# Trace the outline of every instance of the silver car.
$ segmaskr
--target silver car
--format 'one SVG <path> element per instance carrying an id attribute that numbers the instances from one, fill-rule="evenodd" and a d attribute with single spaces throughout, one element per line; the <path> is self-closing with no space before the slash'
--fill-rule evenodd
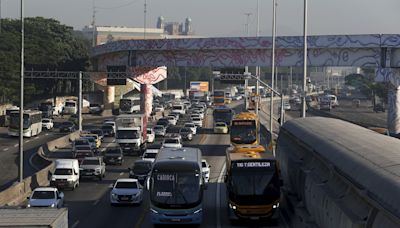
<path id="1" fill-rule="evenodd" d="M 118 179 L 115 183 L 114 185 L 110 186 L 112 189 L 110 193 L 110 201 L 111 205 L 122 204 L 140 204 L 143 200 L 143 188 L 142 186 L 137 179 L 125 178 L 123 179 Z"/>
<path id="2" fill-rule="evenodd" d="M 51 187 L 40 187 L 35 189 L 34 190 L 29 198 L 28 196 L 28 202 L 27 207 L 45 207 L 60 208 L 63 206 L 64 200 L 64 195 L 61 191 L 60 193 L 57 188 Z"/>

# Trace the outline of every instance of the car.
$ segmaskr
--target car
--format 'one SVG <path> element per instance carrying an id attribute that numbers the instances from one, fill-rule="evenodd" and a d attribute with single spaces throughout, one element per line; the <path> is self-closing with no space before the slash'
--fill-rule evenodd
<path id="1" fill-rule="evenodd" d="M 63 207 L 64 201 L 64 195 L 61 191 L 60 193 L 57 188 L 53 187 L 37 187 L 39 188 L 35 188 L 29 197 L 27 197 L 28 201 L 27 207 L 29 208 L 34 207 L 42 207 L 59 208 Z"/>
<path id="2" fill-rule="evenodd" d="M 176 117 L 174 118 L 178 121 L 180 117 L 180 114 L 178 113 L 171 113 L 167 116 L 171 116 Z"/>
<path id="3" fill-rule="evenodd" d="M 105 140 L 104 139 L 104 133 L 101 129 L 95 128 L 96 129 L 91 129 L 89 132 L 98 136 L 101 141 Z"/>
<path id="4" fill-rule="evenodd" d="M 155 140 L 155 133 L 153 129 L 151 128 L 147 128 L 147 142 L 149 143 L 153 143 Z"/>
<path id="5" fill-rule="evenodd" d="M 180 140 L 182 140 L 182 138 L 180 134 L 179 133 L 171 132 L 169 134 L 168 132 L 165 136 L 165 138 L 176 138 Z"/>
<path id="6" fill-rule="evenodd" d="M 89 136 L 83 136 L 79 138 L 82 139 L 87 139 L 89 141 L 89 145 L 90 145 L 92 150 L 96 152 L 99 147 L 98 148 L 97 143 L 95 137 Z"/>
<path id="7" fill-rule="evenodd" d="M 210 174 L 210 167 L 212 167 L 208 164 L 207 160 L 203 159 L 202 160 L 202 172 L 204 177 L 204 181 L 207 183 L 209 182 Z"/>
<path id="8" fill-rule="evenodd" d="M 54 126 L 53 120 L 49 118 L 43 118 L 42 121 L 42 129 L 49 130 L 53 128 Z"/>
<path id="9" fill-rule="evenodd" d="M 162 144 L 162 148 L 182 148 L 182 144 L 180 139 L 178 138 L 168 138 L 164 139 L 164 140 Z"/>
<path id="10" fill-rule="evenodd" d="M 102 142 L 101 137 L 97 134 L 92 133 L 88 132 L 83 132 L 80 134 L 81 138 L 88 138 L 90 142 L 92 140 L 89 138 L 93 138 L 95 143 L 96 148 L 100 148 Z"/>
<path id="11" fill-rule="evenodd" d="M 146 160 L 151 162 L 155 162 L 154 161 L 159 151 L 159 149 L 149 148 L 151 149 L 147 148 L 143 154 L 142 156 L 142 160 Z"/>
<path id="12" fill-rule="evenodd" d="M 153 127 L 154 132 L 156 137 L 159 136 L 165 136 L 166 132 L 166 128 L 162 125 L 157 125 Z"/>
<path id="13" fill-rule="evenodd" d="M 197 115 L 199 118 L 204 119 L 204 112 L 201 110 L 196 109 L 192 111 L 191 117 L 195 115 Z"/>
<path id="14" fill-rule="evenodd" d="M 214 125 L 214 133 L 218 133 L 227 134 L 228 132 L 228 125 L 226 123 L 222 122 L 216 122 Z"/>
<path id="15" fill-rule="evenodd" d="M 290 111 L 291 110 L 291 106 L 290 103 L 286 102 L 284 103 L 283 104 L 283 109 L 287 111 Z"/>
<path id="16" fill-rule="evenodd" d="M 108 119 L 104 121 L 103 124 L 104 125 L 109 125 L 113 126 L 114 132 L 115 134 L 116 130 L 116 122 L 114 120 L 110 120 Z"/>
<path id="17" fill-rule="evenodd" d="M 85 157 L 80 164 L 80 173 L 81 177 L 96 177 L 101 181 L 105 176 L 105 164 L 102 157 Z"/>
<path id="18" fill-rule="evenodd" d="M 164 112 L 164 107 L 161 105 L 155 105 L 154 107 L 154 111 L 157 112 Z"/>
<path id="19" fill-rule="evenodd" d="M 139 179 L 137 180 L 141 183 L 144 183 L 146 180 L 152 169 L 152 163 L 154 162 L 147 160 L 136 160 L 131 168 L 128 168 L 129 172 L 129 178 L 130 178 Z"/>
<path id="20" fill-rule="evenodd" d="M 104 137 L 111 137 L 115 136 L 115 134 L 114 127 L 112 125 L 108 124 L 105 124 L 101 126 L 101 129 L 103 132 Z"/>
<path id="21" fill-rule="evenodd" d="M 181 135 L 182 139 L 191 141 L 193 138 L 193 133 L 191 128 L 187 127 L 184 127 L 180 129 L 179 134 Z"/>
<path id="22" fill-rule="evenodd" d="M 201 118 L 197 117 L 193 117 L 195 118 L 191 118 L 191 120 L 196 126 L 201 128 L 203 126 L 203 122 Z"/>
<path id="23" fill-rule="evenodd" d="M 191 129 L 193 134 L 196 135 L 197 133 L 197 126 L 192 122 L 189 122 L 185 123 L 183 127 L 186 127 Z"/>
<path id="24" fill-rule="evenodd" d="M 122 149 L 118 146 L 114 146 L 116 147 L 108 147 L 106 150 L 103 158 L 106 165 L 117 164 L 121 166 L 124 160 L 124 157 Z"/>
<path id="25" fill-rule="evenodd" d="M 160 118 L 157 122 L 156 125 L 161 125 L 165 127 L 166 128 L 167 128 L 171 125 L 170 124 L 169 120 L 164 118 Z"/>
<path id="26" fill-rule="evenodd" d="M 102 113 L 104 108 L 103 105 L 97 104 L 90 104 L 89 107 L 89 113 L 92 114 L 100 114 Z"/>
<path id="27" fill-rule="evenodd" d="M 72 143 L 72 153 L 76 153 L 78 147 L 83 145 L 84 146 L 89 146 L 91 150 L 92 148 L 92 146 L 88 139 L 84 138 L 77 138 L 79 139 L 75 139 Z"/>
<path id="28" fill-rule="evenodd" d="M 195 118 L 199 118 L 202 119 L 199 114 L 191 114 L 190 117 L 191 119 Z"/>
<path id="29" fill-rule="evenodd" d="M 177 121 L 175 117 L 171 116 L 167 116 L 166 118 L 169 122 L 171 125 L 175 126 L 177 123 Z"/>
<path id="30" fill-rule="evenodd" d="M 61 133 L 68 132 L 68 133 L 73 132 L 77 129 L 76 125 L 72 122 L 71 121 L 68 121 L 64 122 L 60 125 L 59 130 Z"/>
<path id="31" fill-rule="evenodd" d="M 112 189 L 110 193 L 110 201 L 111 205 L 122 204 L 139 204 L 142 202 L 143 198 L 143 188 L 142 186 L 137 179 L 125 178 L 121 179 L 117 179 L 117 180 L 114 185 L 111 186 Z"/>

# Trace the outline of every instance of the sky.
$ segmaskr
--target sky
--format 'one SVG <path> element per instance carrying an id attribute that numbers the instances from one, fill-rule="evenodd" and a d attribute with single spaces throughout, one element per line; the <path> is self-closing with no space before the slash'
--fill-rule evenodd
<path id="1" fill-rule="evenodd" d="M 147 27 L 155 27 L 158 16 L 162 15 L 166 21 L 184 22 L 186 17 L 191 17 L 195 34 L 201 36 L 246 36 L 245 27 L 247 19 L 245 13 L 251 13 L 249 20 L 249 30 L 250 36 L 256 36 L 257 12 L 257 0 L 147 0 Z M 400 34 L 400 0 L 308 0 L 308 35 L 359 34 Z M 86 25 L 91 24 L 93 12 L 93 2 L 96 7 L 96 25 L 143 27 L 144 19 L 144 0 L 24 0 L 25 16 L 30 17 L 39 16 L 57 19 L 63 24 L 74 27 L 75 30 L 80 30 Z M 294 35 L 303 35 L 303 0 L 277 0 L 277 35 L 283 36 Z M 271 36 L 272 18 L 272 0 L 259 0 L 260 36 Z M 1 18 L 20 18 L 20 0 L 1 0 Z"/>

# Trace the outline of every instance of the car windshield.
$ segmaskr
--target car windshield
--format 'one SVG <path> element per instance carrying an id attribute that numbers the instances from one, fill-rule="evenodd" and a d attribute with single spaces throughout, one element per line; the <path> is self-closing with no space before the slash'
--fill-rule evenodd
<path id="1" fill-rule="evenodd" d="M 139 135 L 137 130 L 118 130 L 117 133 L 117 138 L 120 139 L 131 139 L 131 138 L 135 139 L 139 138 Z"/>
<path id="2" fill-rule="evenodd" d="M 55 168 L 54 174 L 57 175 L 72 175 L 73 171 L 72 173 L 72 169 L 65 169 L 57 168 L 56 170 Z"/>
<path id="3" fill-rule="evenodd" d="M 164 143 L 179 144 L 179 140 L 177 139 L 166 139 L 165 138 Z"/>
<path id="4" fill-rule="evenodd" d="M 192 118 L 193 121 L 201 121 L 201 119 L 199 118 Z"/>
<path id="5" fill-rule="evenodd" d="M 94 129 L 96 130 L 91 130 L 91 133 L 96 134 L 102 136 L 100 135 L 104 135 L 103 134 L 102 130 L 98 129 Z"/>
<path id="6" fill-rule="evenodd" d="M 151 170 L 152 166 L 153 165 L 149 162 L 136 162 L 138 163 L 134 163 L 133 170 L 136 173 L 147 173 Z"/>
<path id="7" fill-rule="evenodd" d="M 130 189 L 137 189 L 138 187 L 137 182 L 130 182 L 132 181 L 126 182 L 122 181 L 118 181 L 115 186 L 115 188 Z"/>
<path id="8" fill-rule="evenodd" d="M 46 119 L 42 119 L 42 123 L 50 123 L 50 120 Z"/>
<path id="9" fill-rule="evenodd" d="M 121 149 L 119 148 L 111 148 L 107 150 L 106 153 L 107 154 L 121 154 Z"/>
<path id="10" fill-rule="evenodd" d="M 179 131 L 184 133 L 191 132 L 191 129 L 189 128 L 183 128 Z"/>
<path id="11" fill-rule="evenodd" d="M 195 125 L 193 124 L 186 124 L 183 126 L 191 128 L 195 127 Z"/>
<path id="12" fill-rule="evenodd" d="M 200 176 L 199 174 L 193 172 L 177 173 L 166 173 L 156 172 L 152 175 L 151 182 L 151 186 L 150 190 L 151 200 L 157 205 L 169 206 L 175 208 L 184 207 L 189 204 L 193 204 L 197 202 L 201 199 Z"/>
<path id="13" fill-rule="evenodd" d="M 111 125 L 103 125 L 102 128 L 102 130 L 113 130 L 113 126 Z"/>
<path id="14" fill-rule="evenodd" d="M 222 123 L 217 123 L 216 126 L 219 127 L 225 127 L 226 125 Z"/>
<path id="15" fill-rule="evenodd" d="M 144 153 L 143 158 L 156 158 L 157 154 L 158 153 Z"/>
<path id="16" fill-rule="evenodd" d="M 88 160 L 84 159 L 81 164 L 82 165 L 100 165 L 99 160 L 95 159 L 97 160 Z"/>
<path id="17" fill-rule="evenodd" d="M 93 137 L 83 137 L 86 139 L 91 143 L 95 143 L 95 138 Z"/>
<path id="18" fill-rule="evenodd" d="M 31 198 L 34 199 L 55 199 L 55 192 L 53 191 L 34 191 Z"/>
<path id="19" fill-rule="evenodd" d="M 88 144 L 88 140 L 75 140 L 74 142 L 75 146 L 80 145 L 87 145 Z"/>

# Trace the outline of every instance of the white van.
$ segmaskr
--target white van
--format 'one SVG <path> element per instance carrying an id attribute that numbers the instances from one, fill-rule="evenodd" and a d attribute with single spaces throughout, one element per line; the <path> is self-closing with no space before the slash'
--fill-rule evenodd
<path id="1" fill-rule="evenodd" d="M 63 109 L 63 114 L 77 114 L 77 101 L 73 100 L 68 100 L 66 101 L 65 101 Z"/>
<path id="2" fill-rule="evenodd" d="M 325 96 L 325 97 L 330 100 L 332 108 L 333 108 L 339 105 L 337 98 L 337 96 L 330 94 L 328 95 Z"/>
<path id="3" fill-rule="evenodd" d="M 79 169 L 79 163 L 77 159 L 57 159 L 55 162 L 55 170 L 51 178 L 50 185 L 59 188 L 72 188 L 72 190 L 79 186 L 79 178 L 80 174 Z"/>
<path id="4" fill-rule="evenodd" d="M 185 105 L 183 104 L 173 104 L 172 109 L 172 113 L 178 113 L 181 115 L 187 114 L 186 113 Z"/>

